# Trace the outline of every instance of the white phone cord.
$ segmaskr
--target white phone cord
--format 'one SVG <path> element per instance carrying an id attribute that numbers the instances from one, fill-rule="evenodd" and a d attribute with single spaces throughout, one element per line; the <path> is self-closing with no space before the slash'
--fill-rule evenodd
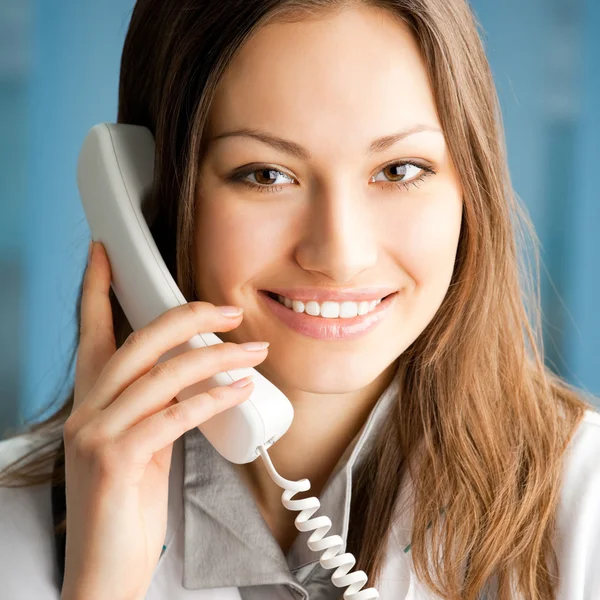
<path id="1" fill-rule="evenodd" d="M 320 508 L 320 501 L 315 497 L 296 500 L 290 500 L 296 493 L 310 489 L 310 481 L 306 479 L 291 481 L 280 476 L 275 469 L 264 445 L 259 445 L 257 449 L 261 456 L 273 481 L 280 487 L 284 489 L 282 496 L 282 504 L 289 510 L 301 510 L 300 514 L 295 518 L 295 525 L 298 530 L 303 532 L 315 530 L 307 542 L 308 547 L 313 551 L 325 550 L 320 559 L 320 564 L 327 569 L 337 568 L 330 578 L 336 587 L 349 587 L 342 596 L 346 600 L 372 600 L 380 598 L 378 591 L 373 587 L 360 591 L 366 583 L 368 578 L 365 572 L 361 570 L 347 575 L 356 562 L 355 558 L 350 552 L 337 556 L 344 546 L 343 539 L 337 535 L 333 535 L 326 538 L 323 537 L 332 526 L 331 520 L 326 516 L 322 516 L 309 520 L 312 515 Z"/>

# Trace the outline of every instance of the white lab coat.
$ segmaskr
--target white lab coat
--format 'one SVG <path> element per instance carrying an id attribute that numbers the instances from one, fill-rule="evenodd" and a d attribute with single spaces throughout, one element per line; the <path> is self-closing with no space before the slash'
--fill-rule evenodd
<path id="1" fill-rule="evenodd" d="M 561 576 L 557 600 L 600 600 L 600 413 L 588 410 L 568 449 L 557 517 L 557 528 L 554 545 L 558 558 Z M 59 600 L 60 596 L 55 583 L 55 561 L 52 531 L 50 488 L 49 484 L 30 488 L 0 488 L 0 598 L 8 600 Z M 192 590 L 183 588 L 183 514 L 181 488 L 182 466 L 182 444 L 180 439 L 175 442 L 170 480 L 167 535 L 165 541 L 167 547 L 156 568 L 146 600 L 241 600 L 240 591 L 235 587 Z M 412 572 L 410 555 L 403 552 L 404 536 L 395 528 L 387 550 L 387 557 L 378 588 L 382 600 L 438 600 L 438 596 L 432 594 L 418 582 Z M 29 442 L 25 436 L 0 442 L 0 468 L 21 454 Z M 265 589 L 264 600 L 290 600 L 294 597 L 284 586 L 271 586 L 269 594 Z"/>

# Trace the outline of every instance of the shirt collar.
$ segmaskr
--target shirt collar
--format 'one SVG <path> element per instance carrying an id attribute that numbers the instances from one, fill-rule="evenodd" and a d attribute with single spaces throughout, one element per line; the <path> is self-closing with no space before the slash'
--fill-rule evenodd
<path id="1" fill-rule="evenodd" d="M 306 543 L 312 532 L 299 532 L 287 554 L 283 553 L 258 509 L 253 498 L 231 464 L 215 450 L 197 427 L 183 434 L 183 458 L 184 564 L 183 585 L 187 590 L 220 587 L 238 587 L 271 584 L 290 584 L 294 587 L 319 565 L 320 553 L 311 551 Z M 398 396 L 399 381 L 397 372 L 372 409 L 364 425 L 345 450 L 324 487 L 319 499 L 321 506 L 316 516 L 325 515 L 331 519 L 333 525 L 326 535 L 340 535 L 346 544 L 347 539 L 352 480 L 352 476 L 368 453 L 385 418 Z M 332 574 L 327 570 L 327 579 Z"/>

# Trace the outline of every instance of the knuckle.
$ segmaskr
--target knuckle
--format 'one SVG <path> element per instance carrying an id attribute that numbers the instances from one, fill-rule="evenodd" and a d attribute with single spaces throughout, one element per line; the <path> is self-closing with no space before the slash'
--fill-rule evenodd
<path id="1" fill-rule="evenodd" d="M 259 356 L 259 353 L 246 352 L 236 342 L 224 342 L 205 348 L 198 349 L 198 358 L 203 361 L 207 361 L 207 365 L 211 368 L 217 368 L 220 370 L 226 370 L 230 368 L 235 368 L 241 365 L 254 364 L 257 358 L 265 359 Z"/>
<path id="2" fill-rule="evenodd" d="M 227 389 L 222 387 L 216 387 L 211 389 L 206 392 L 212 402 L 215 403 L 221 402 L 225 400 L 227 396 Z M 216 403 L 215 406 L 216 409 Z"/>
<path id="3" fill-rule="evenodd" d="M 236 344 L 231 342 L 224 342 L 222 343 L 216 344 L 204 349 L 205 353 L 202 353 L 202 360 L 205 360 L 210 368 L 226 369 L 235 363 L 235 356 L 239 362 L 239 355 L 236 351 Z"/>
<path id="4" fill-rule="evenodd" d="M 171 359 L 167 361 L 155 364 L 148 372 L 148 376 L 154 379 L 159 378 L 164 378 L 176 375 L 178 369 L 175 365 Z"/>
<path id="5" fill-rule="evenodd" d="M 188 407 L 181 403 L 177 402 L 177 403 L 170 406 L 163 411 L 162 414 L 165 419 L 170 422 L 183 423 L 187 423 L 190 417 Z"/>
<path id="6" fill-rule="evenodd" d="M 98 425 L 93 426 L 89 424 L 83 426 L 73 425 L 73 421 L 70 417 L 65 423 L 63 435 L 65 442 L 65 451 L 87 467 L 93 469 L 96 474 L 102 476 L 107 476 L 114 474 L 119 465 L 123 463 L 125 456 L 123 451 L 117 448 L 116 441 L 107 436 Z"/>
<path id="7" fill-rule="evenodd" d="M 230 356 L 234 353 L 238 353 L 240 349 L 239 345 L 233 342 L 224 342 L 213 346 L 218 353 L 224 356 Z"/>
<path id="8" fill-rule="evenodd" d="M 210 303 L 203 301 L 192 301 L 182 306 L 182 308 L 194 317 L 201 316 L 204 314 L 208 306 L 210 306 Z"/>
<path id="9" fill-rule="evenodd" d="M 79 428 L 77 432 L 73 434 L 72 438 L 70 440 L 70 445 L 78 456 L 88 459 L 95 458 L 102 446 L 99 442 L 98 435 L 88 426 Z"/>
<path id="10" fill-rule="evenodd" d="M 80 426 L 77 418 L 75 414 L 68 417 L 63 426 L 63 438 L 65 442 L 71 444 L 76 436 Z"/>
<path id="11" fill-rule="evenodd" d="M 204 405 L 208 412 L 206 418 L 207 420 L 224 410 L 227 405 L 225 401 L 229 401 L 229 388 L 225 387 L 216 387 L 206 391 L 203 395 Z"/>
<path id="12" fill-rule="evenodd" d="M 131 349 L 142 347 L 146 342 L 148 335 L 143 329 L 139 329 L 131 332 L 127 337 L 123 345 L 125 347 Z"/>

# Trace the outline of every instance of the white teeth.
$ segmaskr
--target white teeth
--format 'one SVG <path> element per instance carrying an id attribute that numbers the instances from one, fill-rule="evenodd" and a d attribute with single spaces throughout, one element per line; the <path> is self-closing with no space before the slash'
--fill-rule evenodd
<path id="1" fill-rule="evenodd" d="M 370 312 L 381 302 L 381 299 L 371 301 L 353 302 L 347 301 L 339 303 L 332 301 L 325 301 L 321 303 L 312 300 L 305 303 L 298 300 L 294 300 L 278 295 L 277 298 L 280 303 L 298 313 L 305 312 L 312 316 L 320 316 L 326 318 L 350 318 Z"/>
<path id="2" fill-rule="evenodd" d="M 351 318 L 357 316 L 359 313 L 359 305 L 354 302 L 347 301 L 340 304 L 340 317 L 345 318 Z"/>
<path id="3" fill-rule="evenodd" d="M 358 315 L 363 315 L 369 312 L 369 311 L 371 307 L 371 303 L 367 301 L 363 301 L 358 304 Z"/>
<path id="4" fill-rule="evenodd" d="M 320 308 L 321 308 L 318 302 L 314 301 L 309 301 L 305 306 L 305 312 L 310 315 L 313 316 L 320 316 Z"/>

